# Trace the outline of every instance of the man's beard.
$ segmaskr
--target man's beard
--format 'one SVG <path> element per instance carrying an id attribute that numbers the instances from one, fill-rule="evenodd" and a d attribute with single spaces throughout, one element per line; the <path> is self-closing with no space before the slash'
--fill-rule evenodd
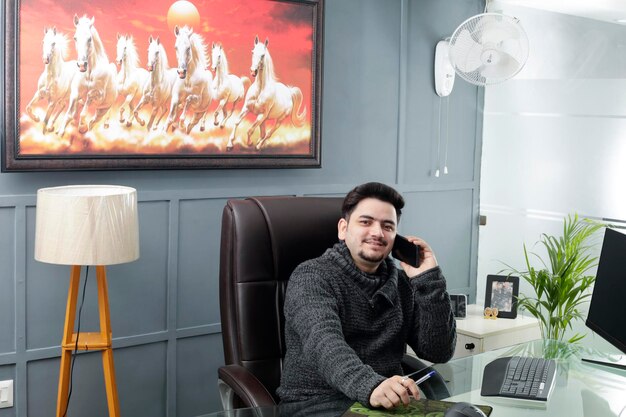
<path id="1" fill-rule="evenodd" d="M 376 263 L 380 263 L 385 257 L 385 255 L 383 254 L 368 255 L 362 250 L 358 252 L 358 256 L 362 259 L 368 262 Z"/>

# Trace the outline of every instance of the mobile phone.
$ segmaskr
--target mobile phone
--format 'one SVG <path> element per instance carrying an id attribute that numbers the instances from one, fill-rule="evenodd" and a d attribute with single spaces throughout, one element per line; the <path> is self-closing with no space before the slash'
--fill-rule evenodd
<path id="1" fill-rule="evenodd" d="M 397 234 L 395 238 L 394 244 L 392 250 L 392 255 L 394 258 L 406 263 L 414 267 L 419 267 L 420 263 L 420 247 L 413 243 L 403 236 Z"/>

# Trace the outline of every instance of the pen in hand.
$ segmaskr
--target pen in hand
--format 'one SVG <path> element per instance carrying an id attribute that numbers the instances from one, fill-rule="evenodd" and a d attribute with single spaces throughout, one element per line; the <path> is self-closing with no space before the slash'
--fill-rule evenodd
<path id="1" fill-rule="evenodd" d="M 433 370 L 429 372 L 420 378 L 415 381 L 415 384 L 419 386 L 419 385 L 427 380 L 437 372 Z M 421 370 L 405 375 L 402 379 L 403 381 L 409 378 L 417 373 L 421 371 Z"/>
<path id="2" fill-rule="evenodd" d="M 436 373 L 437 372 L 433 370 L 429 372 L 424 376 L 416 381 L 417 386 L 418 385 L 426 380 Z M 405 380 L 412 377 L 428 368 L 426 367 L 415 371 L 403 376 L 402 379 Z"/>
<path id="3" fill-rule="evenodd" d="M 435 370 L 431 371 L 422 377 L 415 381 L 416 385 L 418 385 L 429 379 L 429 378 L 435 374 Z"/>

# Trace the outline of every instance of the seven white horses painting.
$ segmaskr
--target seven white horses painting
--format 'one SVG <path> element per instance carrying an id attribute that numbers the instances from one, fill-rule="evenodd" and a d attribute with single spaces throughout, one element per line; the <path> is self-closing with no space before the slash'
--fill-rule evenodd
<path id="1" fill-rule="evenodd" d="M 141 67 L 134 38 L 129 35 L 117 35 L 116 62 L 120 70 L 108 59 L 104 44 L 95 27 L 93 17 L 74 15 L 76 61 L 66 61 L 68 39 L 54 27 L 44 29 L 43 50 L 44 71 L 39 78 L 34 96 L 25 107 L 25 113 L 37 123 L 43 116 L 43 111 L 35 108 L 40 101 L 46 101 L 43 135 L 56 130 L 57 135 L 63 137 L 72 122 L 78 130 L 71 133 L 70 146 L 76 135 L 91 132 L 96 124 L 105 117 L 104 129 L 108 127 L 108 116 L 119 97 L 119 122 L 127 128 L 131 128 L 134 119 L 142 126 L 146 126 L 144 119 L 149 113 L 148 132 L 160 129 L 163 133 L 144 138 L 144 144 L 158 137 L 161 144 L 181 142 L 203 148 L 212 143 L 219 150 L 226 140 L 226 151 L 232 151 L 237 137 L 237 130 L 248 114 L 256 115 L 247 128 L 247 140 L 241 140 L 242 146 L 251 148 L 260 151 L 287 117 L 297 129 L 305 125 L 307 111 L 300 88 L 283 84 L 277 80 L 267 40 L 260 42 L 257 36 L 254 40 L 250 72 L 255 81 L 250 85 L 250 78 L 231 75 L 225 49 L 220 42 L 213 42 L 210 57 L 203 37 L 188 26 L 175 26 L 173 43 L 177 60 L 177 68 L 170 68 L 165 47 L 159 37 L 148 36 L 147 70 Z M 102 134 L 110 144 L 126 141 L 130 147 L 143 139 L 135 128 L 89 134 L 86 138 L 95 145 Z M 220 126 L 204 135 L 187 136 L 201 120 L 200 132 L 204 132 L 204 121 L 214 100 L 217 105 L 212 109 L 214 126 Z M 243 100 L 243 107 L 233 124 L 229 135 L 221 132 L 237 107 Z M 291 144 L 293 132 L 285 130 L 285 139 Z M 170 127 L 181 129 L 179 133 L 169 134 Z M 62 120 L 55 128 L 55 122 L 63 112 Z M 143 110 L 146 105 L 151 105 L 150 112 Z M 255 133 L 258 126 L 260 132 L 257 140 Z M 94 113 L 86 122 L 87 113 Z M 166 124 L 160 122 L 167 115 Z"/>
<path id="2" fill-rule="evenodd" d="M 224 128 L 227 121 L 233 113 L 237 103 L 244 98 L 245 90 L 245 86 L 250 84 L 250 80 L 246 77 L 240 77 L 229 73 L 228 62 L 222 45 L 218 43 L 213 43 L 211 59 L 212 64 L 211 69 L 215 74 L 212 85 L 213 95 L 214 99 L 219 102 L 214 114 L 214 124 L 216 127 L 219 123 L 220 128 Z M 222 121 L 218 123 L 219 112 L 223 112 Z M 227 108 L 230 104 L 230 110 Z"/>
<path id="3" fill-rule="evenodd" d="M 306 108 L 300 113 L 300 108 L 303 98 L 301 90 L 297 87 L 291 87 L 277 81 L 275 76 L 273 62 L 268 47 L 268 38 L 262 44 L 256 36 L 254 42 L 252 56 L 251 75 L 256 78 L 248 90 L 246 96 L 243 110 L 236 121 L 227 144 L 227 150 L 232 150 L 236 134 L 237 127 L 249 112 L 257 115 L 256 119 L 247 132 L 247 145 L 252 146 L 251 136 L 258 126 L 260 130 L 260 136 L 255 149 L 260 150 L 265 143 L 281 124 L 286 117 L 291 116 L 291 121 L 295 126 L 300 127 L 304 125 L 306 116 Z M 267 119 L 274 119 L 275 123 L 268 131 L 265 126 Z"/>
<path id="4" fill-rule="evenodd" d="M 192 28 L 185 26 L 181 28 L 175 26 L 174 32 L 176 36 L 175 46 L 178 63 L 178 78 L 173 86 L 171 103 L 165 131 L 175 123 L 177 116 L 183 123 L 188 108 L 193 112 L 193 119 L 187 123 L 185 131 L 188 134 L 191 130 L 206 113 L 212 100 L 211 88 L 212 80 L 212 75 L 207 69 L 206 47 L 202 36 L 193 32 Z M 184 108 L 178 117 L 180 104 L 184 104 Z"/>
<path id="5" fill-rule="evenodd" d="M 118 34 L 116 64 L 121 67 L 117 77 L 117 83 L 118 95 L 125 99 L 119 109 L 119 122 L 124 124 L 125 120 L 124 114 L 127 109 L 130 116 L 126 124 L 129 128 L 132 124 L 133 117 L 137 117 L 140 124 L 144 126 L 144 122 L 138 118 L 138 115 L 134 115 L 133 111 L 138 101 L 144 92 L 144 88 L 148 87 L 149 83 L 149 74 L 146 69 L 139 67 L 139 59 L 133 38 L 134 37 Z"/>
<path id="6" fill-rule="evenodd" d="M 154 128 L 156 130 L 162 118 L 168 112 L 171 96 L 172 88 L 178 77 L 176 68 L 169 68 L 168 58 L 164 47 L 161 43 L 159 37 L 155 38 L 150 36 L 149 41 L 147 66 L 150 76 L 149 85 L 144 91 L 143 95 L 140 101 L 134 109 L 134 115 L 143 127 L 144 122 L 138 116 L 139 110 L 146 104 L 152 104 L 152 110 L 147 127 L 148 131 L 151 130 L 155 119 L 160 112 L 157 122 Z"/>
<path id="7" fill-rule="evenodd" d="M 94 124 L 101 120 L 115 102 L 117 97 L 117 92 L 115 80 L 117 72 L 114 64 L 110 63 L 99 35 L 94 25 L 94 18 L 80 17 L 74 14 L 74 24 L 76 28 L 74 37 L 76 47 L 78 71 L 72 81 L 68 110 L 57 133 L 62 137 L 71 119 L 78 123 L 79 132 L 83 133 L 93 128 Z M 86 128 L 84 126 L 85 113 L 90 105 L 95 108 L 95 115 Z M 77 120 L 80 102 L 85 102 L 78 121 Z"/>
<path id="8" fill-rule="evenodd" d="M 41 100 L 46 100 L 48 104 L 43 122 L 43 134 L 54 130 L 54 124 L 67 105 L 69 100 L 70 87 L 72 79 L 76 71 L 76 61 L 65 61 L 68 41 L 65 35 L 57 31 L 55 27 L 44 29 L 43 48 L 43 60 L 45 67 L 39 78 L 36 92 L 31 100 L 26 106 L 25 111 L 35 122 L 39 122 L 40 118 L 33 112 L 33 106 Z"/>

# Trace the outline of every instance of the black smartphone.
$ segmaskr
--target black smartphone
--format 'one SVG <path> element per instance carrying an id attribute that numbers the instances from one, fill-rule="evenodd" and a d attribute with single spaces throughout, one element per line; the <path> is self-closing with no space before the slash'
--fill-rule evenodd
<path id="1" fill-rule="evenodd" d="M 394 243 L 392 251 L 392 255 L 394 258 L 406 263 L 414 267 L 419 267 L 420 263 L 420 247 L 413 243 L 403 236 L 397 234 Z"/>

